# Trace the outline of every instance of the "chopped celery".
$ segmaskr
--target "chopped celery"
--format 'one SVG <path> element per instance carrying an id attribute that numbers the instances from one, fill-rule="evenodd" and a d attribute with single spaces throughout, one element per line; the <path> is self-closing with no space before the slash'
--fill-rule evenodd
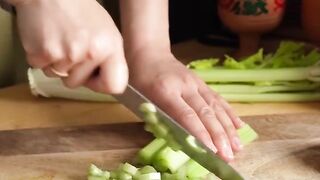
<path id="1" fill-rule="evenodd" d="M 96 166 L 97 165 L 91 164 L 89 168 L 88 174 L 91 176 L 102 176 L 103 175 L 103 171 Z"/>
<path id="2" fill-rule="evenodd" d="M 220 180 L 220 178 L 219 178 L 212 173 L 209 173 L 206 177 L 205 179 L 208 180 Z"/>
<path id="3" fill-rule="evenodd" d="M 166 173 L 162 173 L 161 178 L 163 180 L 176 180 L 176 178 L 174 174 Z"/>
<path id="4" fill-rule="evenodd" d="M 198 146 L 195 141 L 196 140 L 194 136 L 189 135 L 186 139 L 186 140 L 190 146 L 192 148 L 199 153 L 206 153 L 206 150 Z"/>
<path id="5" fill-rule="evenodd" d="M 180 150 L 181 148 L 180 144 L 177 142 L 171 134 L 167 134 L 167 136 L 163 138 L 167 141 L 168 146 L 172 148 L 174 150 Z"/>
<path id="6" fill-rule="evenodd" d="M 151 103 L 142 103 L 139 108 L 140 111 L 144 113 L 155 113 L 157 111 L 155 106 Z"/>
<path id="7" fill-rule="evenodd" d="M 117 175 L 117 179 L 120 180 L 132 180 L 133 179 L 132 175 L 128 174 L 130 173 L 123 172 L 119 172 Z"/>
<path id="8" fill-rule="evenodd" d="M 128 163 L 126 163 L 122 165 L 121 168 L 122 171 L 127 173 L 133 176 L 134 175 L 137 173 L 138 169 L 134 166 Z"/>
<path id="9" fill-rule="evenodd" d="M 149 114 L 145 114 L 144 120 L 145 118 L 146 123 L 150 124 L 154 124 L 158 123 L 158 118 L 156 114 L 154 113 L 147 113 Z"/>
<path id="10" fill-rule="evenodd" d="M 167 170 L 168 168 L 170 171 L 170 172 L 174 173 L 185 163 L 190 159 L 184 152 L 177 150 L 179 151 L 175 151 L 169 147 L 165 147 L 165 148 L 159 151 L 156 155 L 154 159 L 153 165 L 157 170 L 162 172 Z"/>
<path id="11" fill-rule="evenodd" d="M 209 173 L 209 171 L 205 168 L 203 167 L 195 161 L 194 160 L 190 160 L 185 164 L 186 168 L 186 175 L 187 177 L 192 179 L 197 178 L 202 178 L 206 177 Z"/>
<path id="12" fill-rule="evenodd" d="M 108 180 L 110 179 L 100 176 L 88 176 L 87 180 Z"/>
<path id="13" fill-rule="evenodd" d="M 244 126 L 237 130 L 237 133 L 240 138 L 240 140 L 243 145 L 247 145 L 248 144 L 254 140 L 258 138 L 258 134 L 251 128 L 249 124 L 245 124 Z"/>
<path id="14" fill-rule="evenodd" d="M 139 168 L 139 173 L 142 174 L 147 174 L 157 172 L 155 168 L 149 165 L 147 165 L 145 166 L 140 169 Z"/>
<path id="15" fill-rule="evenodd" d="M 134 178 L 137 180 L 161 180 L 161 174 L 157 172 L 152 172 L 154 173 L 143 174 L 139 175 L 136 177 Z"/>
<path id="16" fill-rule="evenodd" d="M 143 164 L 151 164 L 152 161 L 156 153 L 161 150 L 161 148 L 165 147 L 166 143 L 166 141 L 164 139 L 160 138 L 156 138 L 150 143 L 138 152 L 138 161 Z"/>

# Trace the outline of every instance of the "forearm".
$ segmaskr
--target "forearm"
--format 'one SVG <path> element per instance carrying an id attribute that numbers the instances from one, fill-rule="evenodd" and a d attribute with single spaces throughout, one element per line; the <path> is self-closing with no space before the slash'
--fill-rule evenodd
<path id="1" fill-rule="evenodd" d="M 170 51 L 169 27 L 168 12 L 168 0 L 120 0 L 121 16 L 121 25 L 122 35 L 123 35 L 126 54 L 135 54 L 141 51 L 147 51 L 151 49 L 156 49 L 160 51 Z"/>

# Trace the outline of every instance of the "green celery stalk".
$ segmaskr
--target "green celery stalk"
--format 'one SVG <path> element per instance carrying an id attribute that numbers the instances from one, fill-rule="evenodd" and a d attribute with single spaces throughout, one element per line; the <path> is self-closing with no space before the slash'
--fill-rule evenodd
<path id="1" fill-rule="evenodd" d="M 257 94 L 261 93 L 278 92 L 302 91 L 312 91 L 317 90 L 320 88 L 320 84 L 318 83 L 311 83 L 309 84 L 303 84 L 294 86 L 288 85 L 273 85 L 259 86 L 255 85 L 235 84 L 207 84 L 210 88 L 218 93 L 225 94 L 229 93 L 232 94 Z"/>
<path id="2" fill-rule="evenodd" d="M 295 93 L 273 93 L 253 94 L 235 94 L 231 93 L 219 94 L 229 102 L 302 102 L 319 101 L 320 99 L 320 92 L 299 92 Z"/>
<path id="3" fill-rule="evenodd" d="M 223 69 L 219 68 L 215 69 L 201 70 L 193 69 L 192 71 L 203 80 L 208 83 L 219 82 L 248 82 L 271 81 L 295 81 L 310 80 L 314 81 L 319 82 L 319 79 L 317 79 L 320 73 L 320 67 L 302 67 L 298 68 L 289 68 L 267 69 Z"/>
<path id="4" fill-rule="evenodd" d="M 186 168 L 186 176 L 191 179 L 199 178 L 203 178 L 207 176 L 210 172 L 205 168 L 195 161 L 194 160 L 190 160 L 185 164 Z"/>

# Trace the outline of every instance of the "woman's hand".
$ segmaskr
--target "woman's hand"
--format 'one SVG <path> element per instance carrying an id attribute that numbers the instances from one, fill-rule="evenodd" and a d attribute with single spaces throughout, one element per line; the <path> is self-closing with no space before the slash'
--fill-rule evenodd
<path id="1" fill-rule="evenodd" d="M 198 78 L 181 63 L 169 52 L 161 52 L 157 49 L 143 49 L 142 53 L 131 56 L 128 56 L 130 62 L 129 67 L 131 73 L 130 80 L 132 84 L 145 94 L 151 100 L 167 113 L 177 120 L 180 124 L 201 140 L 205 144 L 220 155 L 224 160 L 228 161 L 232 160 L 235 152 L 241 150 L 241 144 L 236 132 L 236 129 L 240 127 L 243 123 L 235 114 L 227 102 L 216 93 L 209 89 L 204 82 Z"/>
<path id="2" fill-rule="evenodd" d="M 103 7 L 102 7 L 94 0 L 79 0 L 75 1 L 65 0 L 12 0 L 13 5 L 16 6 L 18 26 L 23 46 L 26 52 L 28 62 L 32 67 L 41 69 L 49 76 L 62 77 L 66 86 L 72 88 L 84 85 L 96 91 L 108 93 L 121 93 L 125 88 L 127 84 L 128 72 L 123 50 L 123 45 L 122 38 L 112 19 Z M 99 75 L 93 76 L 96 69 L 99 69 Z"/>

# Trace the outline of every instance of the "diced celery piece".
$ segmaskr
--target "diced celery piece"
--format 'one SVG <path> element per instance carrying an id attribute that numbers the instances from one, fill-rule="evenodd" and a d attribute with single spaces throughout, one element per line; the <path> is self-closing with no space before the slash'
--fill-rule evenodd
<path id="1" fill-rule="evenodd" d="M 186 168 L 187 177 L 192 179 L 195 178 L 205 178 L 210 172 L 205 168 L 195 161 L 191 159 L 192 160 L 190 160 L 185 164 Z"/>
<path id="2" fill-rule="evenodd" d="M 110 172 L 109 171 L 105 171 L 102 173 L 102 177 L 106 177 L 104 178 L 108 179 L 110 178 Z"/>
<path id="3" fill-rule="evenodd" d="M 132 180 L 133 179 L 132 175 L 131 175 L 127 173 L 122 171 L 123 172 L 119 172 L 117 176 L 117 179 L 120 180 Z"/>
<path id="4" fill-rule="evenodd" d="M 144 115 L 144 118 L 146 122 L 147 123 L 151 125 L 151 124 L 154 125 L 152 124 L 157 124 L 158 122 L 158 118 L 156 114 L 157 113 L 148 113 Z"/>
<path id="5" fill-rule="evenodd" d="M 107 178 L 100 176 L 88 176 L 87 180 L 109 180 L 109 178 Z"/>
<path id="6" fill-rule="evenodd" d="M 167 173 L 164 173 L 161 175 L 161 179 L 164 180 L 176 180 L 176 179 L 175 175 Z"/>
<path id="7" fill-rule="evenodd" d="M 245 124 L 244 126 L 237 130 L 237 133 L 239 137 L 242 144 L 242 145 L 246 145 L 258 138 L 258 134 L 249 126 L 251 125 Z"/>
<path id="8" fill-rule="evenodd" d="M 137 173 L 138 169 L 134 166 L 128 163 L 126 163 L 121 166 L 121 171 L 125 172 L 133 176 L 134 175 Z"/>
<path id="9" fill-rule="evenodd" d="M 138 161 L 143 164 L 151 164 L 152 160 L 157 152 L 166 145 L 166 141 L 165 140 L 160 138 L 156 138 L 150 143 L 138 152 Z"/>
<path id="10" fill-rule="evenodd" d="M 139 168 L 139 173 L 142 174 L 147 174 L 155 172 L 157 172 L 155 168 L 149 165 L 148 165 L 146 166 L 145 166 L 140 169 Z"/>
<path id="11" fill-rule="evenodd" d="M 170 172 L 174 173 L 185 163 L 190 159 L 184 152 L 180 151 L 175 151 L 171 148 L 169 147 L 165 147 L 165 148 L 159 151 L 156 155 L 153 162 L 154 167 L 159 171 L 164 170 L 162 169 L 157 169 L 157 167 L 165 167 L 169 169 L 170 171 Z"/>
<path id="12" fill-rule="evenodd" d="M 92 164 L 91 164 L 89 168 L 89 170 L 88 175 L 91 176 L 102 176 L 103 172 L 101 169 L 99 169 L 96 165 Z"/>
<path id="13" fill-rule="evenodd" d="M 181 147 L 179 143 L 177 142 L 176 141 L 172 135 L 170 134 L 169 134 L 165 137 L 164 138 L 167 142 L 168 146 L 172 148 L 172 149 L 176 151 L 181 149 Z"/>
<path id="14" fill-rule="evenodd" d="M 163 123 L 159 123 L 157 124 L 156 124 L 154 128 L 155 132 L 159 138 L 163 138 L 167 135 L 169 131 L 166 125 L 162 124 Z"/>
<path id="15" fill-rule="evenodd" d="M 189 144 L 191 148 L 199 153 L 206 153 L 206 150 L 200 147 L 196 144 L 196 140 L 194 136 L 190 135 L 186 138 L 187 143 Z"/>
<path id="16" fill-rule="evenodd" d="M 117 169 L 116 171 L 111 171 L 110 174 L 110 178 L 112 179 L 116 179 L 118 175 Z"/>
<path id="17" fill-rule="evenodd" d="M 212 173 L 209 173 L 206 177 L 205 179 L 208 180 L 220 180 L 220 178 L 219 178 Z"/>
<path id="18" fill-rule="evenodd" d="M 157 172 L 155 173 L 142 174 L 134 178 L 137 180 L 161 180 L 161 174 Z"/>
<path id="19" fill-rule="evenodd" d="M 156 107 L 151 103 L 142 103 L 139 108 L 140 111 L 146 114 L 150 113 L 154 113 L 157 112 Z"/>
<path id="20" fill-rule="evenodd" d="M 187 175 L 186 168 L 187 167 L 184 166 L 180 167 L 174 175 L 176 179 L 177 180 L 183 180 L 187 179 Z"/>

